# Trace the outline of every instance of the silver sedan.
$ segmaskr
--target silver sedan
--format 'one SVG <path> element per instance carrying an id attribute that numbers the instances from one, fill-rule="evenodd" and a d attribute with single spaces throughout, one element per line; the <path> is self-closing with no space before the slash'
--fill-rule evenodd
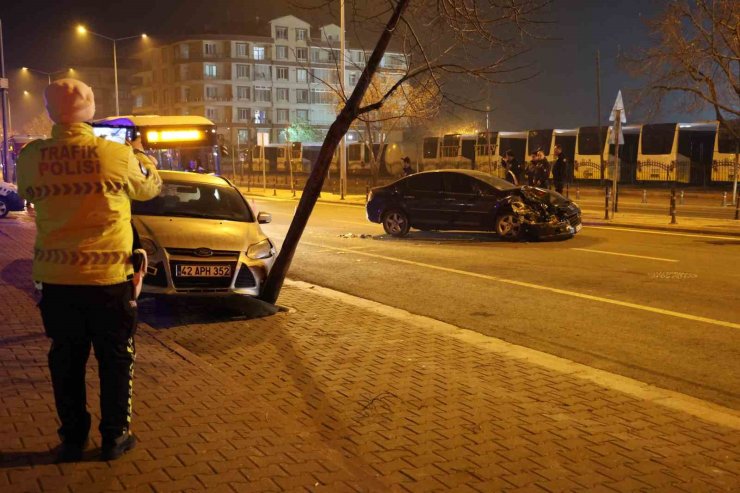
<path id="1" fill-rule="evenodd" d="M 132 203 L 133 224 L 142 248 L 146 250 L 149 258 L 147 273 L 144 280 L 143 292 L 154 295 L 228 295 L 233 294 L 257 296 L 275 258 L 276 250 L 272 242 L 262 231 L 259 224 L 269 223 L 272 217 L 267 213 L 255 213 L 241 194 L 227 179 L 219 176 L 169 171 L 159 171 L 163 181 L 162 193 L 152 200 Z"/>

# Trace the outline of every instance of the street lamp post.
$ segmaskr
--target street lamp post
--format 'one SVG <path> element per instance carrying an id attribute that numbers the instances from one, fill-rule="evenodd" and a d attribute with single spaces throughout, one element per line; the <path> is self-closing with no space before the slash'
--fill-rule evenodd
<path id="1" fill-rule="evenodd" d="M 137 38 L 147 38 L 146 34 L 116 38 L 109 37 L 89 30 L 80 24 L 77 28 L 77 32 L 81 34 L 90 34 L 107 40 L 113 42 L 113 58 L 114 82 L 116 116 L 120 116 L 118 83 L 117 62 L 117 42 Z"/>
<path id="2" fill-rule="evenodd" d="M 47 77 L 48 83 L 50 86 L 52 79 L 50 78 L 54 75 L 72 71 L 74 70 L 71 68 L 52 72 L 48 72 L 32 68 L 26 67 L 22 67 L 21 70 L 27 72 L 33 72 L 48 76 Z"/>

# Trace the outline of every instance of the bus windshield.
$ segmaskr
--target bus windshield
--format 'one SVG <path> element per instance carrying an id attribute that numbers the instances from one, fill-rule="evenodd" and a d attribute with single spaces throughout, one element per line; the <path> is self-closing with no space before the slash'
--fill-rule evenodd
<path id="1" fill-rule="evenodd" d="M 599 127 L 580 127 L 578 134 L 578 154 L 583 155 L 599 155 L 603 150 L 606 139 L 607 129 L 606 127 L 601 127 L 601 152 L 599 148 Z"/>
<path id="2" fill-rule="evenodd" d="M 676 124 L 672 123 L 664 124 L 647 124 L 642 127 L 641 137 L 642 141 L 642 154 L 647 155 L 662 155 L 671 153 L 675 136 Z"/>

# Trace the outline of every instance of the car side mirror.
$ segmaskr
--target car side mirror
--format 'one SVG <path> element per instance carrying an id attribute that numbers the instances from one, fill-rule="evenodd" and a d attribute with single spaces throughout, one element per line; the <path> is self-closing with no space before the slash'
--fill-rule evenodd
<path id="1" fill-rule="evenodd" d="M 264 212 L 259 212 L 257 218 L 258 223 L 261 224 L 266 224 L 271 222 L 272 221 L 272 217 L 270 213 Z"/>

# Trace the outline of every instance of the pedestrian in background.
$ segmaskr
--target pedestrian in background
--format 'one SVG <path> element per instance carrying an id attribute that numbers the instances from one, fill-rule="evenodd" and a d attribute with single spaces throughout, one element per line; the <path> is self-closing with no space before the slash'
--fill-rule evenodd
<path id="1" fill-rule="evenodd" d="M 556 161 L 553 163 L 552 170 L 552 174 L 555 190 L 561 194 L 563 193 L 564 183 L 566 175 L 567 166 L 567 162 L 560 145 L 555 145 L 554 149 L 554 153 L 556 157 Z"/>
<path id="2" fill-rule="evenodd" d="M 537 151 L 531 153 L 530 160 L 527 164 L 524 171 L 526 180 L 529 186 L 536 186 L 537 174 L 538 162 L 537 155 Z"/>
<path id="3" fill-rule="evenodd" d="M 534 181 L 536 186 L 542 188 L 548 188 L 549 186 L 550 166 L 542 149 L 538 149 L 536 154 L 535 175 Z"/>
<path id="4" fill-rule="evenodd" d="M 413 169 L 412 168 L 410 158 L 407 156 L 402 159 L 403 165 L 403 172 L 405 176 L 408 176 L 414 173 Z"/>
<path id="5" fill-rule="evenodd" d="M 61 426 L 58 431 L 62 442 L 57 451 L 57 462 L 79 461 L 87 444 L 91 421 L 86 406 L 85 372 L 91 344 L 98 362 L 100 387 L 102 459 L 112 461 L 135 446 L 136 439 L 131 431 L 132 383 L 135 354 L 134 338 L 137 321 L 132 244 L 131 200 L 148 200 L 160 194 L 161 181 L 154 163 L 144 154 L 140 140 L 129 146 L 96 137 L 90 124 L 95 112 L 94 96 L 90 87 L 78 80 L 62 79 L 50 84 L 45 90 L 46 109 L 54 124 L 51 138 L 32 142 L 20 153 L 18 165 L 19 192 L 35 206 L 37 231 L 34 252 L 33 279 L 41 291 L 40 311 L 46 335 L 52 340 L 48 358 L 56 407 Z"/>
<path id="6" fill-rule="evenodd" d="M 507 149 L 504 156 L 504 167 L 506 171 L 506 179 L 515 185 L 517 185 L 523 180 L 522 173 L 522 168 L 521 164 L 517 161 L 512 151 Z"/>

